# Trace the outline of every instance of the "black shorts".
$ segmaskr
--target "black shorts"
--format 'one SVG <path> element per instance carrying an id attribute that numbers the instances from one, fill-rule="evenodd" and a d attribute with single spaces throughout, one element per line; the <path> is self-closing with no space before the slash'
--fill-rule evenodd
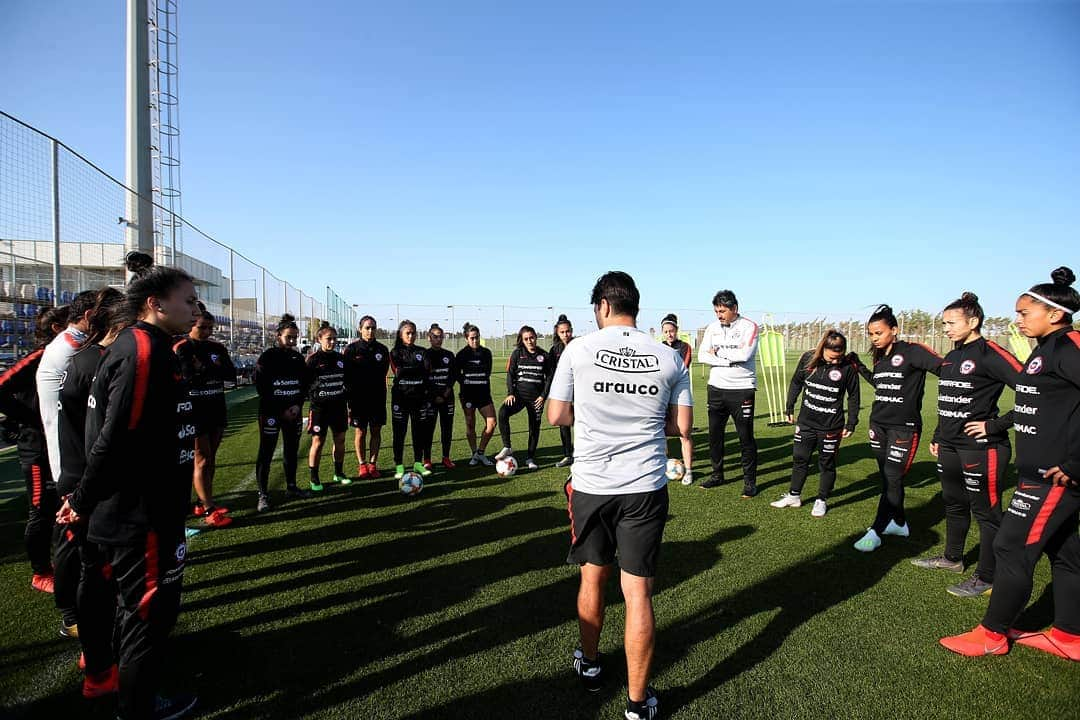
<path id="1" fill-rule="evenodd" d="M 467 410 L 480 409 L 493 404 L 493 399 L 489 391 L 482 393 L 467 393 L 462 389 L 460 400 L 462 408 Z"/>
<path id="2" fill-rule="evenodd" d="M 385 393 L 375 397 L 351 400 L 348 406 L 349 424 L 356 428 L 381 427 L 387 423 L 387 413 Z"/>
<path id="3" fill-rule="evenodd" d="M 643 577 L 655 577 L 662 536 L 668 513 L 669 499 L 666 485 L 655 491 L 623 495 L 595 495 L 573 490 L 569 480 L 565 486 L 571 525 L 571 547 L 567 559 L 568 564 L 610 565 L 615 562 L 617 554 L 620 569 L 632 575 Z"/>
<path id="4" fill-rule="evenodd" d="M 345 404 L 325 407 L 310 406 L 306 429 L 310 435 L 325 438 L 329 429 L 335 434 L 346 432 L 349 422 L 348 411 Z"/>

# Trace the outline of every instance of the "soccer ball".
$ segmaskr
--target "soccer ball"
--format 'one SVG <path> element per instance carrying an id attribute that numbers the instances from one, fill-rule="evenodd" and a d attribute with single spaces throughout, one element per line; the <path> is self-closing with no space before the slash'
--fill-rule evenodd
<path id="1" fill-rule="evenodd" d="M 516 460 L 513 456 L 509 456 L 496 462 L 496 471 L 499 476 L 503 478 L 508 478 L 514 475 L 518 468 L 518 464 Z"/>
<path id="2" fill-rule="evenodd" d="M 419 494 L 423 488 L 423 479 L 421 475 L 414 471 L 410 471 L 403 474 L 399 484 L 399 488 L 402 493 L 408 496 L 414 496 Z"/>
<path id="3" fill-rule="evenodd" d="M 672 458 L 667 460 L 665 472 L 665 476 L 671 481 L 673 482 L 682 480 L 685 475 L 686 469 L 682 460 Z"/>

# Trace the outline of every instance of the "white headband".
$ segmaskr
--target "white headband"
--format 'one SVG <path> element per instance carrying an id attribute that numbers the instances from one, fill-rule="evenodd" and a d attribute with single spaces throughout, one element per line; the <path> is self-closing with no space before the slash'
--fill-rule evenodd
<path id="1" fill-rule="evenodd" d="M 1033 291 L 1027 291 L 1022 294 L 1030 296 L 1043 303 L 1071 315 L 1076 313 L 1078 311 L 1070 309 L 1047 298 Z"/>

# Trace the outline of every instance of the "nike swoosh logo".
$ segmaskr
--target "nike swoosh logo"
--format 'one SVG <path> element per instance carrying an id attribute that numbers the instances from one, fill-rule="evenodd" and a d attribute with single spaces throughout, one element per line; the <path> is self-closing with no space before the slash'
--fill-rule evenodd
<path id="1" fill-rule="evenodd" d="M 1038 484 L 1022 482 L 1018 484 L 1018 489 L 1025 490 L 1034 490 L 1041 489 L 1042 486 Z"/>
<path id="2" fill-rule="evenodd" d="M 979 467 L 979 463 L 975 463 L 973 464 L 964 464 L 964 468 L 967 469 L 973 469 Z"/>

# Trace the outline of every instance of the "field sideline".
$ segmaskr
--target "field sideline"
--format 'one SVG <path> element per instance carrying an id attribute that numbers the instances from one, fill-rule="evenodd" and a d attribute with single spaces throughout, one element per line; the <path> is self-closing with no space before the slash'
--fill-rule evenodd
<path id="1" fill-rule="evenodd" d="M 564 563 L 568 538 L 562 471 L 551 466 L 561 456 L 556 429 L 545 428 L 538 457 L 542 470 L 503 481 L 486 468 L 469 468 L 459 407 L 453 455 L 460 469 L 436 473 L 416 500 L 402 497 L 391 478 L 333 487 L 314 500 L 283 503 L 280 463 L 270 478 L 275 509 L 264 517 L 254 514 L 255 400 L 236 402 L 219 460 L 218 497 L 235 512 L 232 528 L 200 534 L 190 542 L 182 613 L 173 640 L 168 689 L 196 691 L 201 697 L 201 718 L 621 718 L 625 692 L 621 598 L 614 584 L 601 649 L 607 657 L 608 684 L 597 697 L 584 694 L 569 669 L 576 640 L 576 570 Z M 758 393 L 759 498 L 740 501 L 741 481 L 712 490 L 671 485 L 671 510 L 657 583 L 656 608 L 659 632 L 653 683 L 660 693 L 662 718 L 1041 718 L 1076 717 L 1080 667 L 1018 645 L 1007 657 L 968 660 L 939 648 L 937 638 L 972 628 L 989 600 L 959 600 L 944 591 L 961 576 L 915 568 L 907 560 L 942 548 L 944 506 L 925 440 L 908 479 L 909 539 L 887 538 L 882 549 L 866 556 L 851 548 L 873 517 L 880 488 L 866 436 L 871 390 L 864 382 L 860 426 L 841 449 L 837 485 L 825 519 L 810 518 L 810 508 L 776 510 L 767 505 L 787 488 L 792 429 L 766 427 L 765 393 Z M 22 539 L 26 501 L 19 495 L 0 508 L 0 680 L 0 718 L 113 718 L 114 702 L 89 702 L 79 696 L 78 645 L 58 636 L 59 619 L 50 597 L 31 590 Z M 1052 616 L 1048 565 L 1043 559 L 1022 627 L 1047 626 Z M 705 385 L 695 364 L 696 479 L 708 477 Z M 932 431 L 936 382 L 929 379 L 924 412 L 927 439 Z M 729 426 L 728 478 L 736 478 L 738 445 Z M 380 466 L 386 474 L 391 465 L 389 427 L 385 428 Z M 9 452 L 0 463 L 0 478 L 17 474 L 17 461 Z M 524 417 L 514 418 L 515 442 L 524 446 Z M 346 471 L 356 473 L 350 431 Z M 300 465 L 300 485 L 306 486 L 306 439 Z M 965 560 L 975 563 L 973 527 Z M 812 498 L 817 486 L 816 471 L 803 494 Z M 332 475 L 327 452 L 321 477 Z M 501 377 L 492 384 L 501 398 Z"/>

